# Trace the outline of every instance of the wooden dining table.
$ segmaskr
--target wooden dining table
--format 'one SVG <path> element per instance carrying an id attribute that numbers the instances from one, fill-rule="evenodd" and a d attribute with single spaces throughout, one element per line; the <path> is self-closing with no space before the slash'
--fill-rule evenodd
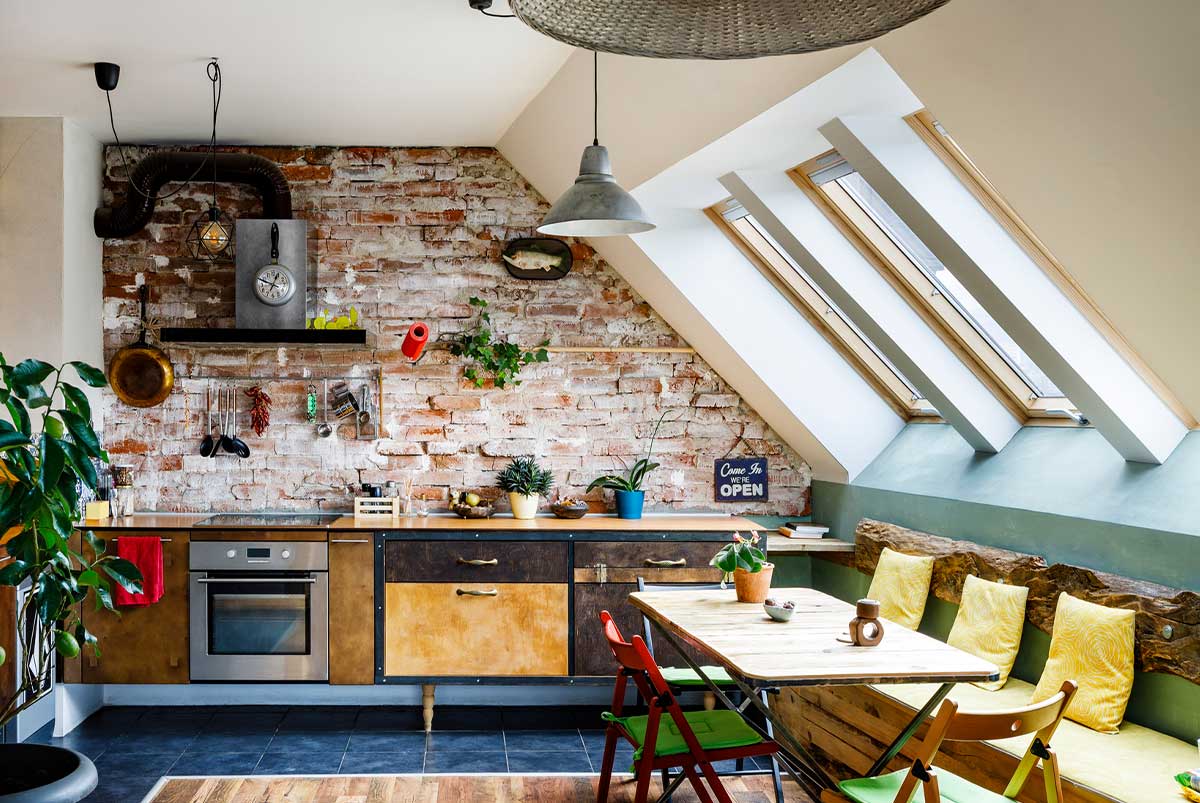
<path id="1" fill-rule="evenodd" d="M 996 680 L 999 669 L 993 664 L 926 635 L 883 619 L 884 637 L 877 646 L 865 647 L 847 644 L 849 623 L 855 616 L 855 606 L 812 588 L 772 588 L 773 599 L 793 602 L 796 608 L 789 622 L 774 622 L 759 604 L 739 603 L 732 588 L 725 590 L 682 590 L 637 592 L 630 595 L 630 601 L 677 650 L 715 696 L 728 707 L 743 714 L 748 706 L 755 706 L 769 725 L 762 735 L 773 737 L 786 751 L 780 763 L 792 778 L 816 801 L 822 790 L 836 788 L 836 783 L 764 701 L 763 690 L 787 687 L 908 683 L 940 683 L 939 688 L 876 761 L 868 774 L 880 773 L 958 682 Z M 689 656 L 684 643 L 703 653 L 727 670 L 744 697 L 739 706 Z"/>

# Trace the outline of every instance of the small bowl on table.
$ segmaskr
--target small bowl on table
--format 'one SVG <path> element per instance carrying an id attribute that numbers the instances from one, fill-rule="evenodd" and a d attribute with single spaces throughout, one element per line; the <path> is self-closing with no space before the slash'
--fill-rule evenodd
<path id="1" fill-rule="evenodd" d="M 772 620 L 780 622 L 785 622 L 789 621 L 795 611 L 794 603 L 790 601 L 779 602 L 773 599 L 768 599 L 763 605 L 765 611 Z"/>
<path id="2" fill-rule="evenodd" d="M 492 505 L 479 505 L 473 506 L 462 503 L 454 503 L 450 505 L 451 511 L 462 518 L 469 519 L 485 519 L 489 518 L 494 514 L 495 510 Z"/>
<path id="3" fill-rule="evenodd" d="M 562 519 L 569 519 L 573 520 L 583 518 L 589 511 L 589 507 L 587 503 L 582 501 L 576 501 L 571 503 L 556 502 L 550 505 L 550 509 L 555 516 Z"/>

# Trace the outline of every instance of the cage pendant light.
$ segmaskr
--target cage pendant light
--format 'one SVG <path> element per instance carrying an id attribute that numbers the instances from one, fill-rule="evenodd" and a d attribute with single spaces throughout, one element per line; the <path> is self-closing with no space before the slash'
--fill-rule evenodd
<path id="1" fill-rule="evenodd" d="M 573 185 L 555 203 L 538 228 L 539 233 L 560 236 L 585 237 L 598 237 L 635 234 L 649 231 L 655 228 L 638 202 L 615 182 L 607 148 L 598 143 L 598 56 L 594 51 L 594 142 L 585 148 L 581 160 L 579 174 Z"/>
<path id="2" fill-rule="evenodd" d="M 198 215 L 190 227 L 185 242 L 187 251 L 192 258 L 200 260 L 232 260 L 235 255 L 233 224 L 229 217 L 219 209 L 217 201 L 216 131 L 221 89 L 221 72 L 217 59 L 213 58 L 208 65 L 208 76 L 212 84 L 213 104 L 212 132 L 210 137 L 209 154 L 213 169 L 211 202 L 207 210 Z"/>

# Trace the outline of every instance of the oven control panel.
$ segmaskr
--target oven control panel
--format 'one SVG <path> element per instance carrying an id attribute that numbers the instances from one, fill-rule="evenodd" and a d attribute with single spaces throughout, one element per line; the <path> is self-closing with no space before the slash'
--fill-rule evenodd
<path id="1" fill-rule="evenodd" d="M 267 569 L 321 571 L 327 570 L 327 544 L 323 542 L 212 542 L 192 541 L 190 545 L 189 569 L 193 571 L 220 570 L 263 570 Z"/>

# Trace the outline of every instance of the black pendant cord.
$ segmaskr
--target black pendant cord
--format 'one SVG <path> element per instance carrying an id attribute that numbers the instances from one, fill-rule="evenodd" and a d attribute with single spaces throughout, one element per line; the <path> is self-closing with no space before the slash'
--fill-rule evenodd
<path id="1" fill-rule="evenodd" d="M 479 11 L 486 16 L 496 18 L 515 18 L 516 14 L 500 14 L 492 13 L 488 11 L 481 8 Z"/>
<path id="2" fill-rule="evenodd" d="M 213 122 L 209 145 L 210 156 L 201 162 L 190 176 L 182 182 L 180 187 L 166 194 L 154 196 L 154 200 L 165 200 L 183 191 L 191 181 L 197 177 L 211 158 L 214 163 L 214 199 L 215 197 L 215 155 L 216 123 L 221 91 L 220 85 L 221 79 L 219 66 L 215 58 L 208 64 L 208 76 L 213 85 Z M 147 198 L 152 198 L 135 183 L 129 168 L 124 149 L 116 130 L 110 90 L 105 91 L 111 130 L 130 187 L 141 196 Z"/>
<path id="3" fill-rule="evenodd" d="M 594 137 L 593 146 L 599 146 L 598 133 L 598 52 L 593 50 L 594 72 Z"/>

